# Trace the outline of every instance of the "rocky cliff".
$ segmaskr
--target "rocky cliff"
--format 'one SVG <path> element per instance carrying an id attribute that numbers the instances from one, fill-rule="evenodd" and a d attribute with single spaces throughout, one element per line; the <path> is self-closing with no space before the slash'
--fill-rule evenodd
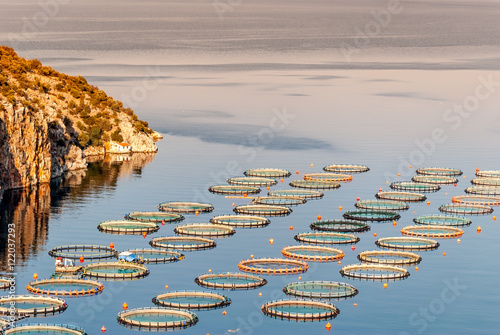
<path id="1" fill-rule="evenodd" d="M 38 60 L 27 60 L 20 57 L 10 48 L 0 46 L 0 190 L 23 187 L 48 182 L 53 178 L 61 176 L 70 171 L 87 168 L 86 157 L 119 151 L 116 144 L 125 142 L 130 145 L 130 152 L 156 152 L 157 148 L 154 142 L 160 136 L 150 129 L 147 122 L 139 120 L 132 110 L 124 107 L 122 103 L 107 96 L 105 92 L 90 84 L 82 77 L 67 76 L 41 64 Z"/>

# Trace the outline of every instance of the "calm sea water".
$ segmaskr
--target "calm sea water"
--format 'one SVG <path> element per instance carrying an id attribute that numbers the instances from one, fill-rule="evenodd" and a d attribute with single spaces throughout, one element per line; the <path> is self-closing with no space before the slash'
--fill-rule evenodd
<path id="1" fill-rule="evenodd" d="M 134 155 L 131 159 L 118 157 L 90 164 L 89 170 L 32 190 L 6 192 L 0 207 L 2 234 L 0 259 L 5 273 L 7 224 L 16 223 L 17 294 L 24 294 L 34 272 L 44 279 L 52 274 L 54 263 L 47 251 L 56 246 L 73 243 L 114 244 L 118 250 L 147 247 L 151 237 L 173 235 L 174 225 L 167 225 L 145 239 L 141 236 L 119 236 L 101 233 L 95 228 L 100 221 L 118 219 L 130 211 L 154 211 L 159 202 L 183 200 L 207 201 L 215 206 L 213 214 L 189 215 L 183 223 L 206 222 L 214 215 L 232 213 L 232 205 L 249 202 L 211 194 L 207 188 L 253 167 L 278 167 L 300 172 L 272 189 L 286 188 L 289 181 L 333 163 L 366 164 L 372 169 L 336 190 L 326 192 L 325 198 L 296 207 L 289 217 L 272 218 L 267 228 L 239 229 L 233 237 L 219 240 L 216 249 L 185 253 L 187 258 L 177 263 L 150 265 L 151 274 L 144 279 L 127 282 L 106 281 L 103 295 L 67 300 L 70 308 L 61 315 L 29 320 L 33 322 L 71 323 L 85 327 L 89 334 L 98 334 L 103 324 L 111 335 L 137 333 L 116 324 L 116 315 L 125 301 L 130 308 L 153 306 L 151 298 L 167 290 L 202 290 L 193 281 L 201 273 L 236 271 L 238 262 L 249 257 L 280 257 L 282 247 L 295 244 L 293 235 L 307 230 L 318 214 L 325 218 L 340 218 L 345 210 L 354 209 L 355 198 L 372 199 L 379 188 L 389 190 L 387 182 L 410 179 L 418 166 L 442 166 L 463 169 L 465 177 L 456 185 L 428 195 L 431 204 L 413 204 L 393 228 L 392 223 L 373 223 L 371 231 L 362 234 L 354 252 L 349 246 L 341 247 L 347 255 L 341 265 L 356 263 L 359 251 L 376 249 L 375 237 L 395 236 L 418 215 L 436 213 L 439 205 L 451 202 L 452 195 L 463 194 L 476 169 L 500 169 L 499 91 L 498 1 L 439 1 L 432 5 L 422 1 L 402 2 L 402 10 L 357 47 L 374 18 L 372 12 L 387 10 L 387 1 L 293 1 L 216 1 L 230 7 L 215 7 L 212 1 L 132 1 L 82 2 L 66 1 L 55 9 L 44 9 L 35 1 L 2 2 L 0 16 L 0 43 L 15 46 L 22 57 L 37 58 L 63 72 L 84 75 L 89 81 L 130 106 L 164 136 L 156 155 Z M 338 263 L 312 263 L 301 279 L 344 281 L 360 289 L 356 298 L 335 302 L 342 312 L 332 323 L 335 334 L 496 334 L 499 324 L 497 314 L 500 298 L 496 285 L 500 272 L 495 255 L 500 252 L 498 223 L 489 216 L 474 216 L 461 241 L 443 239 L 438 250 L 421 253 L 423 261 L 407 280 L 391 282 L 386 290 L 380 282 L 356 281 L 340 277 Z M 285 298 L 282 288 L 299 277 L 295 276 L 269 277 L 267 286 L 251 291 L 219 291 L 233 299 L 224 317 L 222 310 L 198 311 L 199 324 L 178 333 L 193 334 L 326 334 L 325 322 L 301 323 L 271 319 L 260 313 L 260 305 L 270 300 Z M 341 49 L 347 44 L 356 48 L 350 60 Z M 47 21 L 36 21 L 39 13 L 45 13 Z"/>

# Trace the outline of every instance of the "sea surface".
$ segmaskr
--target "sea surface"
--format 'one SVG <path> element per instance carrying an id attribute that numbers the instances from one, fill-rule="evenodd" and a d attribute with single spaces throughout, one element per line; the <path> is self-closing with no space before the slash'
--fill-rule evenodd
<path id="1" fill-rule="evenodd" d="M 207 222 L 214 215 L 232 213 L 233 205 L 246 204 L 249 199 L 230 199 L 208 192 L 208 186 L 220 184 L 250 168 L 273 167 L 288 169 L 293 175 L 271 189 L 287 189 L 290 181 L 334 163 L 365 164 L 371 171 L 354 175 L 353 182 L 343 183 L 339 189 L 325 192 L 325 198 L 294 207 L 291 216 L 273 218 L 266 228 L 238 229 L 234 237 L 218 239 L 216 249 L 185 252 L 186 258 L 176 263 L 149 265 L 150 276 L 136 281 L 105 281 L 102 295 L 66 299 L 70 307 L 60 315 L 31 319 L 25 322 L 69 323 L 84 327 L 88 334 L 98 334 L 104 325 L 108 334 L 137 334 L 117 324 L 116 317 L 124 302 L 131 308 L 154 306 L 150 299 L 168 290 L 207 290 L 196 285 L 194 279 L 205 272 L 238 272 L 237 263 L 250 257 L 281 257 L 282 247 L 297 244 L 293 236 L 306 231 L 319 214 L 324 219 L 341 218 L 343 212 L 354 209 L 355 198 L 372 199 L 379 189 L 388 190 L 391 182 L 411 179 L 417 168 L 431 166 L 459 168 L 464 172 L 456 186 L 447 184 L 438 192 L 428 194 L 429 203 L 412 203 L 395 226 L 390 222 L 371 224 L 371 231 L 359 234 L 360 243 L 339 247 L 347 254 L 341 263 L 312 263 L 300 279 L 341 281 L 354 285 L 360 292 L 354 298 L 333 302 L 341 310 L 328 333 L 325 322 L 297 322 L 271 319 L 260 312 L 261 304 L 286 297 L 282 290 L 287 283 L 298 280 L 299 275 L 264 276 L 269 282 L 264 287 L 246 291 L 216 291 L 232 298 L 232 304 L 224 309 L 197 312 L 200 322 L 178 334 L 498 334 L 500 297 L 498 288 L 500 220 L 493 220 L 494 215 L 474 216 L 461 239 L 443 239 L 438 250 L 421 252 L 422 262 L 402 281 L 384 283 L 341 278 L 340 266 L 357 263 L 358 252 L 377 249 L 375 239 L 396 235 L 418 215 L 439 213 L 438 206 L 451 202 L 451 196 L 463 194 L 477 170 L 500 170 L 500 50 L 499 1 L 347 1 L 219 0 L 151 1 L 0 0 L 0 44 L 14 47 L 21 57 L 36 58 L 62 72 L 81 76 L 134 109 L 137 115 L 163 134 L 158 153 L 108 157 L 49 185 L 6 192 L 0 205 L 0 260 L 3 274 L 8 274 L 8 224 L 16 224 L 16 294 L 24 294 L 35 272 L 40 279 L 52 276 L 55 260 L 48 255 L 49 249 L 66 244 L 114 244 L 118 251 L 148 247 L 150 238 L 173 235 L 174 224 L 167 224 L 148 237 L 104 234 L 95 228 L 102 221 L 120 219 L 130 211 L 154 211 L 161 201 L 200 201 L 214 204 L 214 213 L 187 216 L 183 223 Z"/>

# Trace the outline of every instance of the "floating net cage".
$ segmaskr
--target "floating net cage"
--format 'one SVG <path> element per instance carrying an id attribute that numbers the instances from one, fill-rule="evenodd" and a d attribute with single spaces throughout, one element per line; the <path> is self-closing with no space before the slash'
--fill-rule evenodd
<path id="1" fill-rule="evenodd" d="M 0 315 L 23 316 L 34 316 L 34 317 L 58 314 L 65 311 L 68 306 L 65 300 L 55 297 L 49 297 L 33 295 L 21 295 L 17 296 L 10 296 L 0 297 Z M 13 305 L 15 309 L 11 309 Z"/>
<path id="2" fill-rule="evenodd" d="M 342 250 L 329 247 L 319 246 L 296 245 L 294 246 L 288 246 L 283 248 L 281 252 L 287 258 L 307 261 L 322 262 L 337 261 L 342 259 L 345 255 Z"/>
<path id="3" fill-rule="evenodd" d="M 470 182 L 475 185 L 486 186 L 492 186 L 496 187 L 500 186 L 500 177 L 495 177 L 497 178 L 477 178 L 471 179 L 471 181 Z"/>
<path id="4" fill-rule="evenodd" d="M 364 232 L 370 230 L 370 226 L 365 222 L 353 220 L 339 219 L 335 219 L 333 220 L 328 220 L 318 221 L 311 223 L 310 227 L 312 230 L 334 232 Z"/>
<path id="5" fill-rule="evenodd" d="M 224 185 L 218 185 L 214 186 L 211 186 L 209 189 L 210 192 L 218 194 L 233 195 L 255 194 L 257 194 L 261 192 L 260 188 L 248 186 L 225 185 Z"/>
<path id="6" fill-rule="evenodd" d="M 412 177 L 412 181 L 415 182 L 419 183 L 440 184 L 454 184 L 458 183 L 458 179 L 454 177 L 445 176 L 431 175 L 417 175 Z"/>
<path id="7" fill-rule="evenodd" d="M 422 250 L 428 250 L 437 249 L 440 245 L 436 240 L 414 237 L 388 237 L 384 238 L 381 238 L 375 241 L 376 245 L 383 248 L 393 249 Z"/>
<path id="8" fill-rule="evenodd" d="M 332 164 L 324 167 L 323 170 L 328 172 L 343 173 L 349 173 L 347 174 L 355 173 L 359 173 L 366 172 L 370 170 L 367 166 L 361 165 L 340 164 Z"/>
<path id="9" fill-rule="evenodd" d="M 246 170 L 244 173 L 245 176 L 257 177 L 274 178 L 289 177 L 291 174 L 291 172 L 287 170 L 283 169 L 269 168 L 258 168 L 254 169 Z"/>
<path id="10" fill-rule="evenodd" d="M 152 247 L 157 248 L 190 251 L 207 249 L 216 248 L 216 243 L 214 240 L 202 237 L 192 236 L 193 237 L 181 236 L 165 236 L 163 237 L 153 238 L 149 243 Z"/>
<path id="11" fill-rule="evenodd" d="M 499 196 L 500 194 L 500 187 L 476 186 L 472 186 L 465 189 L 465 192 L 469 194 L 482 195 L 486 195 Z"/>
<path id="12" fill-rule="evenodd" d="M 195 279 L 195 283 L 201 286 L 216 289 L 238 290 L 247 289 L 253 289 L 267 284 L 267 280 L 263 278 L 256 276 L 248 274 L 234 273 L 222 273 L 218 274 L 204 274 L 199 276 Z"/>
<path id="13" fill-rule="evenodd" d="M 106 221 L 102 222 L 97 226 L 98 230 L 102 232 L 114 234 L 135 235 L 144 233 L 149 234 L 158 231 L 160 228 L 156 222 L 130 221 L 132 220 L 116 220 L 114 221 Z"/>
<path id="14" fill-rule="evenodd" d="M 201 213 L 212 212 L 215 208 L 210 204 L 201 203 L 193 202 L 167 202 L 158 204 L 158 209 L 165 212 L 182 213 L 194 213 L 198 212 Z"/>
<path id="15" fill-rule="evenodd" d="M 480 215 L 489 214 L 493 212 L 493 208 L 489 206 L 483 205 L 473 205 L 457 203 L 448 204 L 442 205 L 438 208 L 441 212 L 457 214 Z"/>
<path id="16" fill-rule="evenodd" d="M 285 294 L 299 297 L 319 299 L 334 299 L 339 300 L 353 297 L 360 292 L 353 286 L 346 283 L 329 281 L 301 281 L 299 282 L 293 282 L 286 285 L 283 289 Z"/>
<path id="17" fill-rule="evenodd" d="M 360 239 L 356 236 L 351 234 L 330 232 L 308 232 L 302 233 L 297 234 L 294 238 L 299 242 L 313 244 L 350 244 L 357 243 Z"/>
<path id="18" fill-rule="evenodd" d="M 379 251 L 376 250 L 372 251 L 364 251 L 360 253 L 357 257 L 362 263 L 373 263 L 389 265 L 406 266 L 416 265 L 416 264 L 420 263 L 422 259 L 420 255 L 411 252 L 399 251 Z"/>
<path id="19" fill-rule="evenodd" d="M 464 232 L 460 228 L 444 226 L 422 225 L 417 226 L 408 226 L 401 229 L 401 234 L 408 236 L 426 237 L 437 238 L 454 238 L 462 236 Z"/>
<path id="20" fill-rule="evenodd" d="M 237 206 L 232 210 L 238 214 L 251 215 L 274 216 L 284 216 L 289 215 L 292 211 L 291 209 L 285 206 L 269 205 L 264 205 L 251 204 L 247 205 L 243 205 Z"/>
<path id="21" fill-rule="evenodd" d="M 366 210 L 399 211 L 409 210 L 409 205 L 405 202 L 389 200 L 362 200 L 355 203 L 355 207 L 362 210 Z"/>
<path id="22" fill-rule="evenodd" d="M 222 225 L 217 225 L 209 223 L 196 223 L 194 224 L 190 224 L 180 225 L 174 228 L 174 232 L 180 235 L 197 236 L 214 238 L 231 236 L 236 233 L 235 229 L 231 227 Z"/>
<path id="23" fill-rule="evenodd" d="M 302 261 L 282 258 L 261 258 L 257 259 L 250 259 L 244 260 L 239 262 L 238 267 L 240 271 L 259 274 L 274 275 L 286 275 L 297 274 L 301 273 L 306 272 L 309 267 L 307 263 Z"/>
<path id="24" fill-rule="evenodd" d="M 15 285 L 16 281 L 15 278 L 1 277 L 0 278 L 0 290 L 6 290 L 10 288 L 12 286 L 10 285 Z"/>
<path id="25" fill-rule="evenodd" d="M 420 175 L 424 175 L 443 176 L 459 176 L 463 174 L 462 170 L 451 168 L 427 167 L 429 168 L 420 168 L 416 170 L 416 173 Z"/>
<path id="26" fill-rule="evenodd" d="M 421 202 L 426 200 L 428 198 L 423 194 L 411 192 L 391 191 L 381 191 L 375 195 L 377 199 L 390 200 L 409 202 Z"/>
<path id="27" fill-rule="evenodd" d="M 490 178 L 500 178 L 500 170 L 488 170 L 490 171 L 485 170 L 481 170 L 476 172 L 476 176 L 479 177 Z"/>
<path id="28" fill-rule="evenodd" d="M 228 178 L 227 183 L 232 185 L 249 186 L 254 186 L 258 187 L 263 186 L 272 186 L 277 184 L 277 181 L 275 179 L 262 177 L 234 177 L 229 179 Z"/>
<path id="29" fill-rule="evenodd" d="M 168 223 L 181 221 L 185 219 L 183 215 L 173 213 L 159 212 L 133 212 L 126 215 L 125 218 L 128 220 L 140 221 Z"/>
<path id="30" fill-rule="evenodd" d="M 270 196 L 283 197 L 298 197 L 306 199 L 319 199 L 323 197 L 324 193 L 318 191 L 310 190 L 287 189 L 284 190 L 275 190 L 268 192 L 269 197 Z"/>
<path id="31" fill-rule="evenodd" d="M 37 324 L 30 324 L 16 325 L 10 328 L 11 329 L 4 330 L 3 334 L 15 335 L 40 334 L 76 335 L 87 335 L 86 331 L 82 328 L 78 326 L 73 325 L 59 324 L 47 324 L 39 323 Z"/>
<path id="32" fill-rule="evenodd" d="M 307 200 L 303 197 L 289 196 L 267 196 L 263 197 L 256 197 L 252 200 L 252 204 L 267 205 L 290 206 L 295 206 L 300 204 L 304 204 Z"/>
<path id="33" fill-rule="evenodd" d="M 398 266 L 382 264 L 354 264 L 352 265 L 344 266 L 340 271 L 341 275 L 351 278 L 373 280 L 394 280 L 403 279 L 407 278 L 410 274 L 407 269 Z"/>
<path id="34" fill-rule="evenodd" d="M 213 224 L 223 225 L 228 226 L 242 228 L 249 228 L 262 227 L 266 226 L 270 224 L 270 220 L 265 217 L 258 216 L 244 215 L 223 215 L 219 216 L 216 216 L 209 220 Z"/>
<path id="35" fill-rule="evenodd" d="M 391 211 L 369 210 L 361 210 L 357 211 L 348 211 L 343 214 L 344 218 L 352 220 L 365 221 L 390 221 L 397 220 L 401 217 L 398 213 Z"/>
<path id="36" fill-rule="evenodd" d="M 303 180 L 295 180 L 291 182 L 290 181 L 289 185 L 296 188 L 310 189 L 314 189 L 329 190 L 336 189 L 340 187 L 340 184 L 335 182 L 325 181 Z"/>
<path id="37" fill-rule="evenodd" d="M 66 245 L 64 246 L 59 246 L 54 248 L 49 251 L 49 255 L 53 257 L 59 257 L 73 259 L 78 259 L 83 256 L 87 260 L 91 260 L 111 258 L 118 258 L 118 252 L 113 248 L 107 246 L 95 245 Z"/>
<path id="38" fill-rule="evenodd" d="M 304 180 L 319 181 L 340 182 L 348 182 L 352 180 L 353 179 L 352 175 L 336 173 L 324 172 L 322 173 L 312 173 L 304 174 L 303 177 Z"/>
<path id="39" fill-rule="evenodd" d="M 133 249 L 127 251 L 132 253 L 141 258 L 144 263 L 163 263 L 176 262 L 181 260 L 185 258 L 183 254 L 175 251 L 156 249 Z"/>
<path id="40" fill-rule="evenodd" d="M 176 291 L 157 295 L 152 301 L 156 305 L 164 307 L 180 309 L 195 309 L 199 310 L 206 309 L 204 310 L 220 308 L 231 304 L 231 299 L 226 296 L 217 293 L 198 291 Z"/>
<path id="41" fill-rule="evenodd" d="M 269 302 L 263 305 L 261 309 L 265 315 L 275 318 L 299 321 L 316 321 L 332 319 L 336 317 L 340 313 L 339 309 L 332 304 L 324 302 L 307 300 L 278 300 Z"/>
<path id="42" fill-rule="evenodd" d="M 91 295 L 96 295 L 102 293 L 104 286 L 102 283 L 94 280 L 73 278 L 71 277 L 63 277 L 59 278 L 36 280 L 29 283 L 26 288 L 31 294 L 41 294 L 71 297 L 79 297 Z"/>
<path id="43" fill-rule="evenodd" d="M 500 197 L 489 196 L 475 195 L 459 195 L 461 196 L 456 196 L 452 197 L 452 202 L 454 203 L 458 203 L 472 205 L 477 205 L 496 206 L 500 206 Z"/>
<path id="44" fill-rule="evenodd" d="M 144 330 L 169 330 L 184 329 L 195 325 L 198 321 L 198 317 L 193 313 L 188 311 L 182 310 L 153 307 L 145 307 L 119 312 L 118 314 L 117 320 L 119 324 L 130 328 Z"/>
<path id="45" fill-rule="evenodd" d="M 425 215 L 414 218 L 413 220 L 416 224 L 425 225 L 453 226 L 466 226 L 471 224 L 473 222 L 469 219 L 464 217 L 460 217 L 448 215 L 436 214 L 438 215 Z"/>
<path id="46" fill-rule="evenodd" d="M 399 182 L 394 182 L 390 184 L 390 188 L 396 190 L 405 191 L 426 192 L 426 193 L 435 192 L 439 191 L 441 188 L 439 185 L 435 184 L 416 182 L 403 181 Z"/>
<path id="47" fill-rule="evenodd" d="M 100 278 L 108 280 L 128 280 L 139 279 L 145 277 L 149 275 L 149 271 L 146 266 L 139 264 L 124 262 L 104 262 L 100 263 L 93 263 L 88 265 L 84 267 L 83 275 L 89 277 Z"/>

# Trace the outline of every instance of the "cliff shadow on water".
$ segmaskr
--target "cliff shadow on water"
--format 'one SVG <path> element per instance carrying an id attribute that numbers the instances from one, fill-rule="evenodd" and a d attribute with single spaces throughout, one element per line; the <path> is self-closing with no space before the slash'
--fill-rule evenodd
<path id="1" fill-rule="evenodd" d="M 73 203 L 90 201 L 104 192 L 114 192 L 119 179 L 130 176 L 141 177 L 142 169 L 154 159 L 156 153 L 138 153 L 130 155 L 108 155 L 103 158 L 92 157 L 87 170 L 70 171 L 64 178 L 56 178 L 49 183 L 37 185 L 30 188 L 8 190 L 4 192 L 3 198 L 0 202 L 0 271 L 5 272 L 8 268 L 8 247 L 14 239 L 16 266 L 21 266 L 31 257 L 43 251 L 48 238 L 49 224 L 51 217 L 62 212 Z M 14 236 L 9 234 L 9 224 L 14 224 L 15 230 Z"/>

